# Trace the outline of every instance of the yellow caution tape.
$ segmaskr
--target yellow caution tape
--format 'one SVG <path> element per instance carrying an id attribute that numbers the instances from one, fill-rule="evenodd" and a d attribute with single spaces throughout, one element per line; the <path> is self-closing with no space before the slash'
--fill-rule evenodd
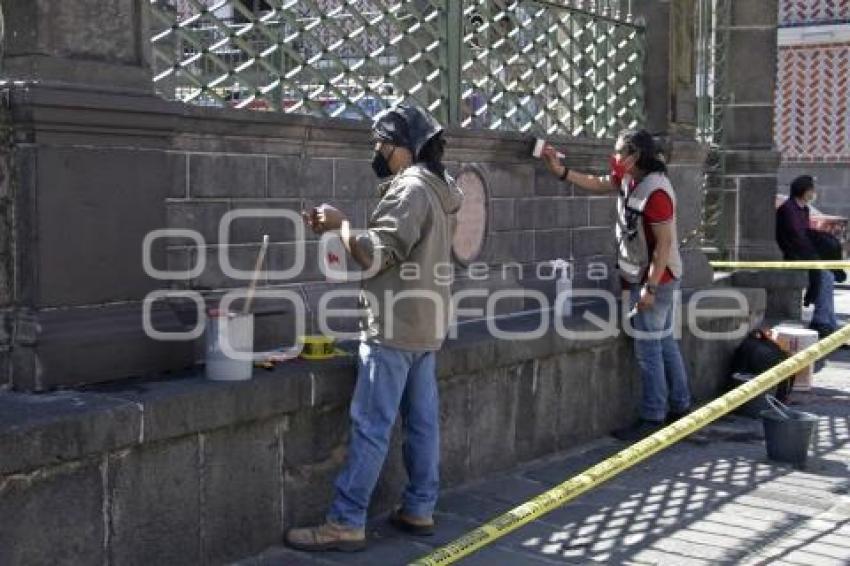
<path id="1" fill-rule="evenodd" d="M 850 261 L 713 261 L 709 264 L 716 269 L 779 269 L 784 270 L 791 269 L 808 270 L 812 269 L 835 270 L 846 270 L 850 269 Z"/>
<path id="2" fill-rule="evenodd" d="M 826 338 L 802 351 L 780 364 L 683 418 L 597 464 L 552 489 L 484 524 L 451 543 L 414 562 L 412 566 L 437 566 L 451 564 L 581 495 L 684 438 L 766 391 L 850 341 L 850 324 Z"/>

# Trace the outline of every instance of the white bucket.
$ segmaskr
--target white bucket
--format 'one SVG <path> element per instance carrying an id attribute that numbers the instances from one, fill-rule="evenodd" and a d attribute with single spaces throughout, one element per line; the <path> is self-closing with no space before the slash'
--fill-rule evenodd
<path id="1" fill-rule="evenodd" d="M 206 327 L 206 343 L 205 372 L 207 379 L 218 381 L 239 381 L 251 379 L 253 370 L 253 345 L 254 321 L 253 314 L 242 314 L 230 313 L 208 316 Z M 223 340 L 228 340 L 230 349 L 242 355 L 245 359 L 235 359 L 228 356 L 223 348 Z"/>
<path id="2" fill-rule="evenodd" d="M 789 326 L 778 326 L 773 329 L 774 340 L 784 349 L 793 356 L 799 352 L 811 346 L 819 341 L 819 337 L 817 332 L 813 330 L 804 328 Z M 794 391 L 807 391 L 811 389 L 813 380 L 813 365 L 809 365 L 796 374 L 794 384 Z"/>

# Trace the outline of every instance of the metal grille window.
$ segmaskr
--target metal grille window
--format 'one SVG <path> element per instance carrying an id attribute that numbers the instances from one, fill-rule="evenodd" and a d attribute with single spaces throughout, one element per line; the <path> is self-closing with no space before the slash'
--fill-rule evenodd
<path id="1" fill-rule="evenodd" d="M 724 105 L 728 103 L 726 78 L 727 50 L 732 5 L 730 0 L 699 0 L 697 15 L 697 75 L 696 79 L 698 112 L 697 123 L 697 138 L 704 143 L 717 146 L 722 144 L 722 126 Z"/>
<path id="2" fill-rule="evenodd" d="M 595 12 L 548 2 L 520 2 L 505 0 L 466 0 L 464 14 L 467 22 L 461 70 L 463 93 L 461 118 L 463 126 L 578 135 L 611 136 L 624 127 L 633 126 L 642 120 L 643 98 L 641 79 L 643 60 L 643 31 L 610 3 L 594 2 Z"/>
<path id="3" fill-rule="evenodd" d="M 359 119 L 368 118 L 399 99 L 413 97 L 445 123 L 467 127 L 578 135 L 611 136 L 620 128 L 637 125 L 643 118 L 642 66 L 643 62 L 643 31 L 618 1 L 420 0 L 150 0 L 155 83 L 161 95 L 187 103 Z"/>

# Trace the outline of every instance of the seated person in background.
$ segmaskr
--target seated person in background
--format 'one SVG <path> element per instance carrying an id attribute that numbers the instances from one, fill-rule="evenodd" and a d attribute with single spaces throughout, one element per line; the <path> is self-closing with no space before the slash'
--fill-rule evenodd
<path id="1" fill-rule="evenodd" d="M 821 259 L 809 230 L 810 216 L 809 205 L 813 203 L 816 197 L 815 181 L 811 176 L 803 175 L 793 180 L 790 187 L 790 198 L 777 210 L 776 223 L 776 239 L 786 261 L 815 261 Z M 810 282 L 806 297 L 806 304 L 814 303 L 815 308 L 810 328 L 817 331 L 821 339 L 831 334 L 838 328 L 834 305 L 834 288 L 835 278 L 833 272 L 826 270 L 810 270 L 809 275 Z"/>

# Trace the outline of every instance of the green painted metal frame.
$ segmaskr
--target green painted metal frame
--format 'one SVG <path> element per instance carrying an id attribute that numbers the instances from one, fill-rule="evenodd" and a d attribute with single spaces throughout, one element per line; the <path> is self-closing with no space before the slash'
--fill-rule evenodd
<path id="1" fill-rule="evenodd" d="M 299 0 L 150 0 L 155 83 L 162 96 L 188 103 L 365 119 L 401 98 L 413 98 L 449 125 L 539 133 L 610 137 L 622 128 L 643 122 L 644 29 L 613 0 Z"/>

